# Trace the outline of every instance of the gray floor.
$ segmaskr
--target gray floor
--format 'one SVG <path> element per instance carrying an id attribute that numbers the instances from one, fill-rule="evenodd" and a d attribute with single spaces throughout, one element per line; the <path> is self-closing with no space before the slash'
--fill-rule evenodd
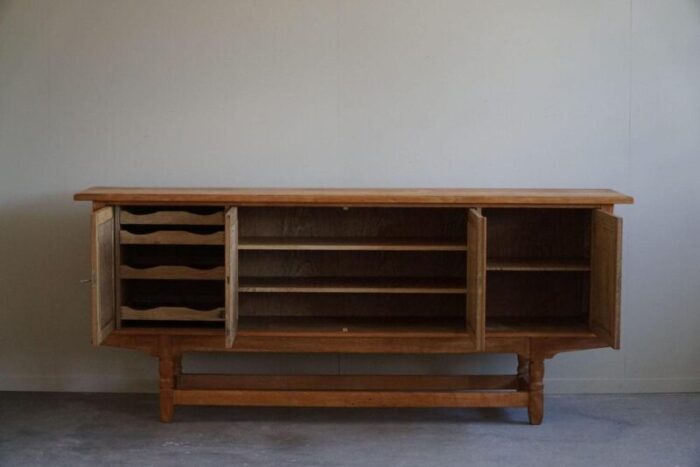
<path id="1" fill-rule="evenodd" d="M 20 393 L 0 392 L 0 465 L 66 465 L 214 465 L 385 466 L 535 466 L 700 466 L 700 394 L 623 396 L 619 395 L 551 396 L 546 398 L 545 423 L 537 428 L 527 425 L 525 410 L 324 409 L 176 408 L 174 424 L 162 424 L 157 421 L 157 401 L 155 395 Z"/>

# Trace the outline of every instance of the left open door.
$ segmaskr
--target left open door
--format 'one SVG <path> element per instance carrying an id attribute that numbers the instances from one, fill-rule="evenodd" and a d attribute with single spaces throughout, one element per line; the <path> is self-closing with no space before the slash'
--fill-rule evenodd
<path id="1" fill-rule="evenodd" d="M 226 271 L 225 300 L 225 344 L 226 348 L 231 348 L 234 343 L 238 326 L 238 220 L 236 207 L 231 207 L 226 211 L 225 220 L 225 267 Z"/>
<path id="2" fill-rule="evenodd" d="M 113 207 L 104 207 L 92 212 L 92 249 L 91 253 L 92 273 L 91 281 L 92 287 L 92 340 L 94 345 L 100 345 L 113 330 L 116 322 L 115 293 L 115 248 L 114 211 Z"/>

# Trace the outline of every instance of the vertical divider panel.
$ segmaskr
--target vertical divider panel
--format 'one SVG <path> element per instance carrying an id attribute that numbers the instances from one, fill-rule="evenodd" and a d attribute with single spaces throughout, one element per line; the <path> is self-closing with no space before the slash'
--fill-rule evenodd
<path id="1" fill-rule="evenodd" d="M 467 327 L 474 337 L 476 350 L 485 350 L 485 305 L 486 297 L 485 293 L 486 281 L 486 230 L 487 222 L 479 210 L 472 208 L 467 210 L 467 278 L 466 317 Z"/>
<path id="2" fill-rule="evenodd" d="M 94 345 L 100 345 L 115 327 L 116 321 L 115 290 L 115 247 L 114 212 L 112 207 L 104 207 L 93 212 L 91 220 L 92 240 L 91 262 L 92 272 L 91 276 L 92 294 L 92 324 L 93 328 L 92 339 Z"/>
<path id="3" fill-rule="evenodd" d="M 225 296 L 225 344 L 227 348 L 231 348 L 234 343 L 238 326 L 238 308 L 239 304 L 238 295 L 238 220 L 236 207 L 231 207 L 227 209 L 225 216 L 225 265 L 226 273 Z"/>
<path id="4" fill-rule="evenodd" d="M 592 219 L 591 253 L 590 310 L 589 325 L 593 331 L 615 349 L 620 349 L 620 305 L 621 283 L 621 259 L 622 219 L 601 210 L 595 210 Z"/>

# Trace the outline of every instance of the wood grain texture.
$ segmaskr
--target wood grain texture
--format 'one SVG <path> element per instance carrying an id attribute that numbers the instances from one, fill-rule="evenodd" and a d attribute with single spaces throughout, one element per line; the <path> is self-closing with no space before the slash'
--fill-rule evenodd
<path id="1" fill-rule="evenodd" d="M 122 320 L 153 321 L 224 321 L 225 308 L 219 308 L 211 310 L 196 310 L 183 307 L 159 307 L 141 310 L 128 307 L 122 306 L 120 310 Z"/>
<path id="2" fill-rule="evenodd" d="M 288 336 L 311 337 L 315 336 L 336 337 L 340 338 L 361 336 L 376 337 L 455 337 L 462 336 L 469 337 L 464 328 L 464 321 L 459 319 L 444 319 L 438 320 L 427 318 L 395 317 L 302 317 L 269 316 L 265 317 L 240 317 L 239 331 L 242 335 L 255 336 L 276 336 L 283 338 Z"/>
<path id="3" fill-rule="evenodd" d="M 568 207 L 564 209 L 514 208 L 492 208 L 483 210 L 483 214 L 488 220 L 488 256 L 489 262 L 493 260 L 538 259 L 587 259 L 590 253 L 590 225 L 591 209 L 576 209 Z"/>
<path id="4" fill-rule="evenodd" d="M 487 270 L 490 271 L 589 271 L 591 268 L 589 260 L 583 259 L 565 259 L 531 258 L 519 258 L 513 259 L 500 258 L 488 260 Z"/>
<path id="5" fill-rule="evenodd" d="M 305 391 L 283 390 L 223 390 L 197 389 L 186 390 L 176 389 L 174 393 L 174 404 L 179 405 L 190 405 L 213 406 L 219 405 L 234 406 L 273 406 L 296 407 L 527 407 L 529 394 L 517 392 L 462 392 L 450 391 L 446 392 L 420 391 L 325 391 L 321 390 Z"/>
<path id="6" fill-rule="evenodd" d="M 466 320 L 469 330 L 474 336 L 477 349 L 483 349 L 485 345 L 485 331 L 484 327 L 485 319 L 485 309 L 486 297 L 485 293 L 486 281 L 486 244 L 487 221 L 481 214 L 474 209 L 469 209 L 467 213 L 467 237 L 468 243 L 466 283 L 467 290 L 466 305 Z"/>
<path id="7" fill-rule="evenodd" d="M 490 389 L 495 390 L 517 389 L 517 376 L 513 375 L 239 375 L 217 374 L 185 374 L 177 379 L 177 389 L 213 389 L 272 390 L 354 390 L 358 391 L 395 390 L 434 391 Z"/>
<path id="8" fill-rule="evenodd" d="M 226 275 L 225 298 L 225 343 L 227 348 L 231 348 L 234 343 L 238 329 L 239 313 L 239 262 L 238 247 L 239 235 L 238 210 L 235 206 L 226 210 L 225 219 L 225 241 L 226 247 L 225 270 Z"/>
<path id="9" fill-rule="evenodd" d="M 587 322 L 581 318 L 558 318 L 516 317 L 493 317 L 486 320 L 486 332 L 487 336 L 497 336 L 501 337 L 512 336 L 543 337 L 569 337 L 573 338 L 584 337 L 592 338 L 596 336 L 591 330 Z"/>
<path id="10" fill-rule="evenodd" d="M 163 335 L 171 336 L 175 347 L 181 352 L 254 352 L 363 353 L 424 354 L 463 354 L 477 352 L 473 344 L 465 341 L 461 336 L 449 337 L 413 336 L 371 337 L 347 335 L 342 338 L 321 336 L 299 337 L 295 335 L 288 335 L 283 338 L 275 336 L 248 335 L 244 330 L 239 332 L 234 346 L 229 349 L 224 344 L 224 329 L 196 328 L 176 328 L 164 326 L 141 328 L 124 328 L 116 330 L 105 340 L 104 345 L 142 350 L 150 353 L 153 342 Z M 493 335 L 486 338 L 486 350 L 478 352 L 530 354 L 531 342 L 537 342 L 537 353 L 550 352 L 545 358 L 551 358 L 555 353 L 580 349 L 607 347 L 605 343 L 596 338 L 542 338 L 533 339 L 521 336 L 503 336 Z"/>
<path id="11" fill-rule="evenodd" d="M 180 280 L 225 280 L 225 267 L 216 267 L 208 269 L 201 269 L 185 266 L 158 266 L 147 268 L 134 268 L 126 265 L 122 265 L 119 270 L 121 279 Z"/>
<path id="12" fill-rule="evenodd" d="M 119 242 L 119 234 L 121 230 L 120 218 L 121 208 L 122 207 L 116 206 L 113 211 L 114 219 L 114 226 L 113 226 L 115 242 L 114 251 L 115 264 L 114 262 L 115 280 L 115 328 L 121 328 L 121 316 L 119 312 L 122 305 L 123 293 L 121 275 L 121 268 L 123 260 L 123 250 Z"/>
<path id="13" fill-rule="evenodd" d="M 542 423 L 544 410 L 544 387 L 543 383 L 544 375 L 544 360 L 537 358 L 530 360 L 528 365 L 529 369 L 529 374 L 528 397 L 528 411 L 529 421 L 531 425 L 539 425 Z"/>
<path id="14" fill-rule="evenodd" d="M 219 212 L 210 214 L 200 214 L 184 211 L 159 211 L 151 213 L 141 214 L 136 214 L 122 209 L 120 215 L 120 224 L 131 225 L 145 224 L 150 225 L 172 224 L 179 225 L 223 225 L 224 221 L 223 212 Z"/>
<path id="15" fill-rule="evenodd" d="M 123 189 L 95 188 L 76 194 L 76 199 L 93 200 L 93 273 L 96 343 L 145 351 L 159 358 L 161 420 L 172 421 L 174 405 L 234 405 L 344 407 L 527 407 L 531 424 L 542 422 L 544 359 L 566 351 L 619 345 L 619 311 L 621 222 L 612 215 L 613 204 L 633 202 L 631 198 L 609 190 L 521 190 L 225 189 Z M 294 375 L 181 375 L 182 353 L 215 352 L 381 353 L 416 354 L 515 353 L 518 357 L 517 375 L 474 376 Z M 120 315 L 125 321 L 125 328 L 113 329 Z M 124 302 L 115 306 L 118 293 Z"/>
<path id="16" fill-rule="evenodd" d="M 92 275 L 91 279 L 92 293 L 92 341 L 94 345 L 100 345 L 116 326 L 115 257 L 114 209 L 110 207 L 104 207 L 92 212 L 91 221 L 91 263 Z"/>
<path id="17" fill-rule="evenodd" d="M 291 293 L 287 294 L 275 293 L 266 294 L 260 293 L 240 293 L 239 311 L 241 318 L 248 317 L 282 316 L 292 318 L 296 317 L 319 318 L 345 318 L 349 317 L 364 318 L 429 318 L 439 322 L 446 320 L 461 320 L 464 326 L 466 294 L 373 294 L 321 293 L 307 294 Z"/>
<path id="18" fill-rule="evenodd" d="M 266 278 L 289 278 L 300 281 L 307 277 L 310 283 L 315 278 L 328 278 L 329 282 L 345 279 L 351 284 L 376 282 L 379 287 L 385 284 L 415 282 L 419 284 L 429 284 L 438 282 L 464 285 L 466 281 L 465 277 L 466 265 L 464 252 L 419 251 L 254 251 L 239 251 L 240 261 L 239 275 L 245 279 Z"/>
<path id="19" fill-rule="evenodd" d="M 486 308 L 487 318 L 525 318 L 539 320 L 551 320 L 556 321 L 561 319 L 585 317 L 588 312 L 589 290 L 589 278 L 586 272 L 516 271 L 490 271 L 487 273 Z"/>
<path id="20" fill-rule="evenodd" d="M 400 238 L 370 238 L 356 237 L 352 238 L 336 237 L 315 238 L 311 237 L 248 237 L 240 239 L 239 250 L 284 250 L 337 251 L 466 251 L 467 246 L 462 243 L 442 239 Z"/>
<path id="21" fill-rule="evenodd" d="M 444 279 L 426 278 L 374 278 L 370 279 L 359 277 L 354 278 L 346 277 L 339 278 L 327 277 L 240 277 L 239 292 L 244 293 L 380 293 L 403 294 L 466 294 L 466 285 L 459 284 L 457 280 L 449 278 Z"/>
<path id="22" fill-rule="evenodd" d="M 120 233 L 120 243 L 125 245 L 138 244 L 163 245 L 224 245 L 224 232 L 216 232 L 208 234 L 202 234 L 184 231 L 159 231 L 148 233 L 139 234 L 130 232 L 127 230 L 122 229 Z"/>
<path id="23" fill-rule="evenodd" d="M 158 351 L 159 363 L 159 390 L 160 418 L 162 422 L 167 423 L 172 420 L 174 412 L 174 400 L 175 372 L 176 366 L 175 357 L 172 352 L 172 344 L 170 336 L 164 335 L 159 337 Z"/>
<path id="24" fill-rule="evenodd" d="M 591 275 L 590 298 L 590 324 L 592 329 L 612 347 L 616 349 L 620 349 L 620 303 L 621 287 L 622 219 L 599 210 L 593 213 L 593 225 L 591 251 Z"/>
<path id="25" fill-rule="evenodd" d="M 608 204 L 631 204 L 634 198 L 611 190 L 603 189 L 400 189 L 386 189 L 256 188 L 137 188 L 115 187 L 92 187 L 74 195 L 74 200 L 122 204 L 231 204 L 240 206 L 249 205 L 352 205 L 369 206 L 373 205 L 414 206 L 448 206 L 529 205 L 573 205 L 596 206 Z"/>

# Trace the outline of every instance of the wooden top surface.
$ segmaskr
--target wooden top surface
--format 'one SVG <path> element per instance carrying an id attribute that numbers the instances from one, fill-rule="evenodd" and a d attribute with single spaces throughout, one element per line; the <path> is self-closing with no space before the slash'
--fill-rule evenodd
<path id="1" fill-rule="evenodd" d="M 632 197 L 607 189 L 480 189 L 476 188 L 460 189 L 445 188 L 425 189 L 317 188 L 156 188 L 92 187 L 74 195 L 74 200 L 119 204 L 221 204 L 244 205 L 312 205 L 397 206 L 495 206 L 540 205 L 544 206 L 569 205 L 591 206 L 633 203 Z"/>

